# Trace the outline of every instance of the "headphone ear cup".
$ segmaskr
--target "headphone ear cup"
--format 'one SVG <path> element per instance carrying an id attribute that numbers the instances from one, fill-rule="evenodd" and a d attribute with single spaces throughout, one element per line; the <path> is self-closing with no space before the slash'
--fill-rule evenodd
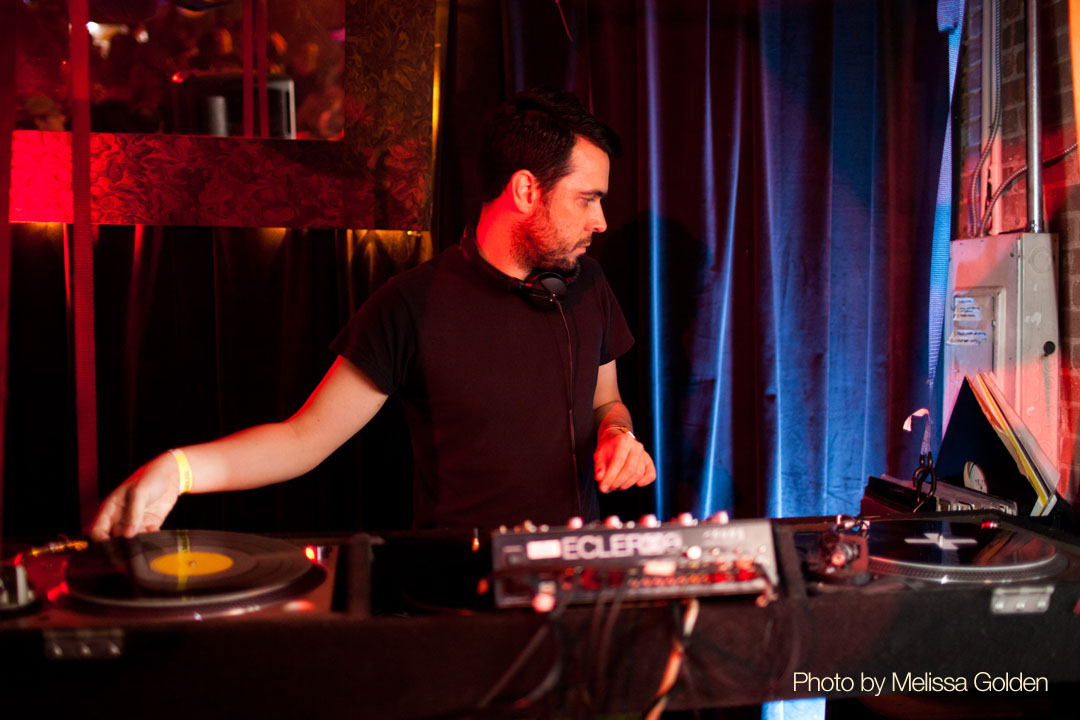
<path id="1" fill-rule="evenodd" d="M 521 284 L 526 296 L 534 306 L 546 310 L 554 309 L 559 302 L 567 296 L 567 282 L 561 275 L 551 272 L 543 272 L 531 277 Z"/>

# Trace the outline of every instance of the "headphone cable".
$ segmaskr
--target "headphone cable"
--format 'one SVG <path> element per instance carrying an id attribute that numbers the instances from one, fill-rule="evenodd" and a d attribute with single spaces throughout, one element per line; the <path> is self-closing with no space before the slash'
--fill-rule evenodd
<path id="1" fill-rule="evenodd" d="M 574 493 L 577 500 L 578 516 L 582 516 L 583 509 L 576 446 L 576 437 L 574 411 L 574 373 L 572 341 L 568 323 L 560 300 L 555 293 L 551 291 L 550 299 L 557 306 L 566 333 L 569 363 L 568 368 L 569 431 L 573 476 L 573 483 Z"/>

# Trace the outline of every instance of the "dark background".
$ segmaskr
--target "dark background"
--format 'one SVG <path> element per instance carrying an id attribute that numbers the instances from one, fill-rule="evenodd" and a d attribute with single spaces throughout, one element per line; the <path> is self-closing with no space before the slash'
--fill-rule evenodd
<path id="1" fill-rule="evenodd" d="M 639 342 L 619 363 L 620 384 L 640 436 L 657 460 L 662 483 L 606 500 L 606 510 L 630 517 L 658 508 L 663 516 L 728 508 L 741 517 L 854 511 L 867 473 L 911 473 L 919 443 L 898 429 L 905 415 L 926 404 L 926 295 L 930 233 L 947 104 L 945 37 L 937 31 L 935 2 L 652 2 L 563 0 L 570 39 L 554 3 L 456 0 L 447 5 L 448 26 L 431 238 L 353 230 L 100 226 L 95 249 L 100 490 L 104 494 L 145 461 L 169 447 L 207 440 L 256 423 L 285 419 L 299 407 L 333 360 L 326 346 L 363 297 L 388 276 L 453 243 L 478 211 L 475 159 L 483 112 L 517 90 L 543 84 L 570 89 L 620 133 L 625 153 L 613 163 L 607 231 L 589 250 L 602 264 Z M 79 532 L 70 337 L 66 318 L 64 226 L 19 223 L 12 226 L 13 270 L 3 529 L 9 538 Z M 411 468 L 400 408 L 391 402 L 380 417 L 309 476 L 285 485 L 239 494 L 182 498 L 169 525 L 253 531 L 407 527 Z"/>

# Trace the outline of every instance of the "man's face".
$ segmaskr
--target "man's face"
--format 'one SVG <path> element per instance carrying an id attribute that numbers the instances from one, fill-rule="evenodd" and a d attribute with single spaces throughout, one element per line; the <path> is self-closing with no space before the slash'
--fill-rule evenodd
<path id="1" fill-rule="evenodd" d="M 565 273 L 572 272 L 591 241 L 593 233 L 603 232 L 607 226 L 600 202 L 607 193 L 610 162 L 606 152 L 580 137 L 570 155 L 570 172 L 555 183 L 521 225 L 513 240 L 512 249 L 516 261 L 521 265 L 532 270 L 553 270 Z"/>

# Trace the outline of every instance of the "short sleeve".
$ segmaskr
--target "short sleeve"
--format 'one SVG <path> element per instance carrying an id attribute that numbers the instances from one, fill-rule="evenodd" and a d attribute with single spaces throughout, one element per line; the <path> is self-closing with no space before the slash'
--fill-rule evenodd
<path id="1" fill-rule="evenodd" d="M 605 329 L 601 350 L 600 364 L 605 364 L 625 354 L 634 345 L 634 338 L 629 328 L 618 301 L 602 273 L 600 279 L 599 298 L 604 319 Z"/>
<path id="2" fill-rule="evenodd" d="M 361 307 L 331 343 L 331 349 L 354 364 L 368 376 L 383 393 L 392 394 L 404 384 L 414 359 L 417 345 L 415 318 L 397 282 L 391 280 L 378 289 Z"/>

